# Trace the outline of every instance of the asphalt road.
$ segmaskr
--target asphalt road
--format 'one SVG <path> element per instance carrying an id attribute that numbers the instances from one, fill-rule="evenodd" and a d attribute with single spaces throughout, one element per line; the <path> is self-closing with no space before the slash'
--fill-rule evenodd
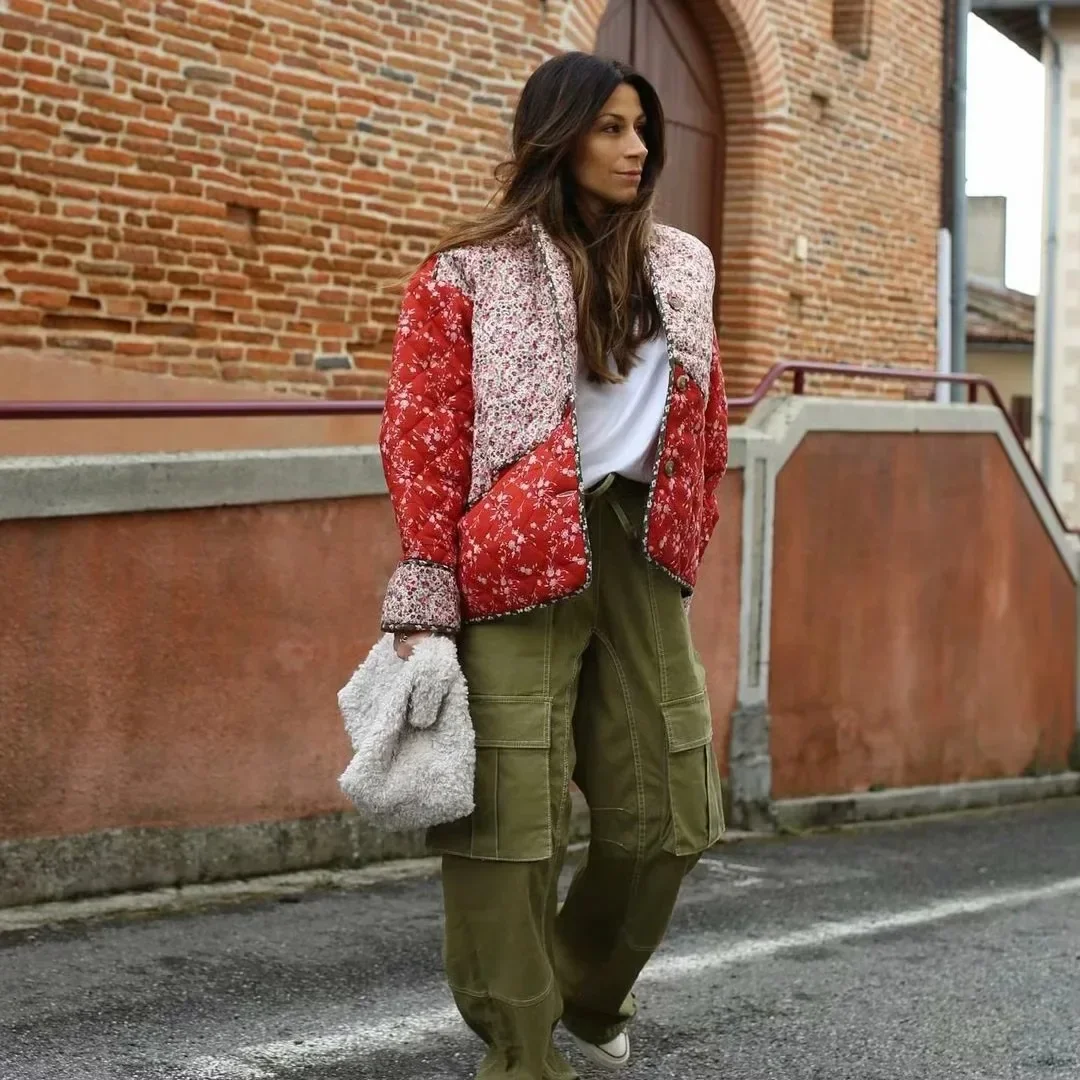
<path id="1" fill-rule="evenodd" d="M 1001 812 L 815 836 L 728 844 L 708 856 L 686 888 L 669 938 L 640 983 L 641 1013 L 632 1030 L 635 1058 L 625 1080 L 1014 1080 L 1080 1079 L 1080 800 Z M 182 916 L 125 918 L 0 936 L 0 1080 L 472 1080 L 479 1045 L 457 1020 L 439 977 L 439 883 L 426 877 L 349 892 L 324 892 Z"/>

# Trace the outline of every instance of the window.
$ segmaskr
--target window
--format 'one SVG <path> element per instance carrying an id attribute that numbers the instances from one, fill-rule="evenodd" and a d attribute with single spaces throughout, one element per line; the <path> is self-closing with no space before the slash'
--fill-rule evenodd
<path id="1" fill-rule="evenodd" d="M 1010 402 L 1010 414 L 1013 422 L 1024 441 L 1030 440 L 1032 433 L 1032 396 L 1012 396 Z"/>
<path id="2" fill-rule="evenodd" d="M 833 0 L 833 37 L 837 44 L 854 55 L 864 59 L 869 58 L 871 37 L 871 16 L 872 0 Z"/>

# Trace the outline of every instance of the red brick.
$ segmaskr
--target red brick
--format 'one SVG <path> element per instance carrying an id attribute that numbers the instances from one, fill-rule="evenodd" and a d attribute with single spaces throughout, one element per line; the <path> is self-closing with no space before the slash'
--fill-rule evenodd
<path id="1" fill-rule="evenodd" d="M 43 318 L 42 325 L 47 329 L 51 329 L 84 332 L 90 332 L 107 335 L 130 333 L 131 323 L 127 320 L 76 315 L 65 315 L 48 313 Z"/>
<path id="2" fill-rule="evenodd" d="M 155 200 L 154 204 L 155 208 L 163 213 L 173 215 L 190 215 L 225 219 L 225 207 L 221 204 L 216 202 L 187 197 L 164 196 Z"/>
<path id="3" fill-rule="evenodd" d="M 67 293 L 58 293 L 50 292 L 46 289 L 34 289 L 28 288 L 21 298 L 25 305 L 31 308 L 43 308 L 53 311 L 60 311 L 67 307 L 71 296 Z"/>
<path id="4" fill-rule="evenodd" d="M 143 315 L 145 311 L 145 304 L 142 300 L 137 298 L 116 297 L 107 299 L 105 310 L 110 316 L 121 317 L 125 316 L 136 317 Z"/>
<path id="5" fill-rule="evenodd" d="M 163 176 L 136 174 L 121 174 L 118 179 L 120 186 L 141 191 L 156 192 L 167 192 L 171 190 L 171 184 L 168 178 Z"/>
<path id="6" fill-rule="evenodd" d="M 82 126 L 112 134 L 118 133 L 124 129 L 124 121 L 118 117 L 86 111 L 80 114 L 77 122 Z"/>
<path id="7" fill-rule="evenodd" d="M 13 326 L 32 326 L 40 324 L 42 314 L 40 309 L 27 310 L 23 309 L 0 309 L 0 325 Z"/>
<path id="8" fill-rule="evenodd" d="M 172 322 L 166 321 L 158 322 L 146 320 L 136 323 L 136 332 L 142 335 L 160 337 L 173 337 L 186 338 L 195 336 L 195 327 L 192 323 Z"/>
<path id="9" fill-rule="evenodd" d="M 222 307 L 236 310 L 249 311 L 254 309 L 255 303 L 254 299 L 250 294 L 220 290 L 216 295 L 216 303 Z"/>
<path id="10" fill-rule="evenodd" d="M 70 293 L 77 291 L 79 287 L 79 279 L 74 276 L 33 269 L 8 269 L 5 275 L 8 281 L 14 284 L 36 285 L 55 290 L 60 290 Z"/>
<path id="11" fill-rule="evenodd" d="M 210 112 L 210 105 L 205 101 L 200 99 L 178 95 L 174 95 L 166 100 L 167 107 L 175 112 L 199 116 L 208 116 Z"/>
<path id="12" fill-rule="evenodd" d="M 33 334 L 0 332 L 0 347 L 23 348 L 33 349 L 42 347 L 43 341 L 42 336 Z"/>
<path id="13" fill-rule="evenodd" d="M 80 93 L 76 88 L 53 81 L 35 77 L 26 79 L 23 87 L 26 94 L 50 100 L 72 101 L 78 99 Z"/>
<path id="14" fill-rule="evenodd" d="M 122 341 L 117 344 L 117 352 L 122 355 L 134 357 L 144 357 L 152 355 L 156 350 L 158 346 L 154 343 L 150 343 L 134 341 Z M 165 367 L 163 363 L 161 367 L 163 371 Z"/>
<path id="15" fill-rule="evenodd" d="M 21 160 L 21 167 L 29 172 L 52 176 L 62 176 L 104 186 L 108 186 L 115 182 L 116 174 L 111 171 L 93 168 L 68 161 L 59 160 L 55 158 L 39 158 L 29 155 L 24 155 Z"/>

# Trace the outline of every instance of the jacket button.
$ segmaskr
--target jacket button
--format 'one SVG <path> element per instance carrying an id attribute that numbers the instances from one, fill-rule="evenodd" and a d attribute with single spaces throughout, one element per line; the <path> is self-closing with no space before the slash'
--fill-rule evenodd
<path id="1" fill-rule="evenodd" d="M 682 295 L 678 293 L 669 293 L 667 299 L 672 310 L 677 311 L 681 310 L 684 304 L 684 300 Z"/>
<path id="2" fill-rule="evenodd" d="M 676 463 L 674 458 L 668 458 L 664 465 L 664 472 L 667 477 L 670 478 L 675 474 L 676 468 Z"/>
<path id="3" fill-rule="evenodd" d="M 689 385 L 689 377 L 685 374 L 681 374 L 676 381 L 676 387 L 679 392 L 685 392 Z"/>

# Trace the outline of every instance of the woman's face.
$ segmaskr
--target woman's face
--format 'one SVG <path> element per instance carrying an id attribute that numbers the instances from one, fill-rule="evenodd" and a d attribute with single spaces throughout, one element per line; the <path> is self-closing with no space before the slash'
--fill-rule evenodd
<path id="1" fill-rule="evenodd" d="M 637 196 L 647 152 L 643 137 L 646 120 L 637 90 L 625 82 L 615 90 L 604 105 L 588 133 L 583 137 L 573 161 L 572 172 L 579 192 L 587 204 L 630 204 Z"/>

